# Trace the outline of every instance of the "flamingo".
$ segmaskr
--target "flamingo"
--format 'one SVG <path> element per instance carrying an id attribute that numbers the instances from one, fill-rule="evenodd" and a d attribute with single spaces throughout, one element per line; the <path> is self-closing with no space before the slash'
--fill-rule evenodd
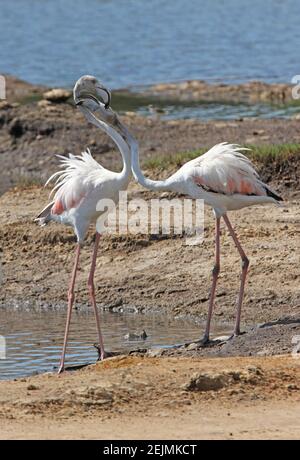
<path id="1" fill-rule="evenodd" d="M 215 218 L 215 261 L 212 272 L 212 281 L 205 332 L 200 343 L 204 345 L 210 342 L 210 329 L 218 278 L 220 271 L 220 224 L 223 219 L 233 240 L 241 259 L 242 265 L 240 285 L 237 302 L 235 326 L 232 337 L 240 334 L 241 313 L 247 274 L 250 262 L 228 217 L 228 212 L 259 204 L 270 203 L 278 205 L 283 199 L 261 180 L 253 164 L 242 152 L 249 150 L 238 145 L 224 142 L 216 145 L 204 154 L 186 163 L 177 171 L 165 180 L 156 181 L 145 177 L 140 168 L 139 159 L 138 143 L 126 127 L 116 115 L 112 120 L 116 129 L 120 132 L 130 147 L 131 153 L 132 172 L 136 181 L 145 188 L 155 191 L 170 191 L 189 196 L 193 199 L 203 199 L 204 203 L 212 208 Z"/>
<path id="2" fill-rule="evenodd" d="M 237 144 L 221 143 L 214 146 L 204 154 L 186 163 L 177 171 L 165 180 L 159 181 L 154 181 L 145 177 L 139 166 L 138 145 L 135 139 L 132 137 L 125 126 L 124 132 L 132 151 L 132 170 L 135 180 L 148 190 L 163 191 L 167 190 L 188 196 L 194 199 L 202 199 L 204 203 L 212 208 L 215 219 L 215 261 L 212 271 L 212 284 L 210 292 L 208 311 L 205 331 L 203 337 L 200 341 L 203 346 L 210 342 L 210 329 L 216 290 L 220 269 L 220 226 L 222 217 L 233 240 L 241 259 L 242 265 L 240 285 L 237 302 L 235 326 L 231 338 L 240 334 L 241 313 L 247 274 L 250 262 L 228 217 L 228 211 L 235 211 L 250 206 L 266 203 L 272 203 L 277 205 L 284 200 L 261 180 L 253 164 L 242 152 L 250 149 L 241 147 Z"/>
<path id="3" fill-rule="evenodd" d="M 67 157 L 58 155 L 61 161 L 62 168 L 48 179 L 45 186 L 55 178 L 57 182 L 50 195 L 54 194 L 53 200 L 40 213 L 35 220 L 43 226 L 52 221 L 72 226 L 77 239 L 74 263 L 68 293 L 68 304 L 64 340 L 58 374 L 64 370 L 66 351 L 74 297 L 74 291 L 81 247 L 90 224 L 95 223 L 101 213 L 95 209 L 100 199 L 111 199 L 117 204 L 120 191 L 127 189 L 131 176 L 131 166 L 130 151 L 128 146 L 120 134 L 110 126 L 117 123 L 112 112 L 109 108 L 110 100 L 110 92 L 95 78 L 87 75 L 80 78 L 75 84 L 73 93 L 75 103 L 89 122 L 99 127 L 111 137 L 119 149 L 123 159 L 123 168 L 121 172 L 114 172 L 104 168 L 93 158 L 89 150 L 77 156 L 71 154 Z M 88 287 L 90 298 L 94 311 L 100 350 L 100 358 L 104 359 L 105 353 L 99 315 L 96 304 L 94 281 L 97 253 L 100 238 L 100 234 L 96 231 L 94 247 L 88 281 Z M 95 113 L 101 114 L 101 120 L 96 117 Z"/>

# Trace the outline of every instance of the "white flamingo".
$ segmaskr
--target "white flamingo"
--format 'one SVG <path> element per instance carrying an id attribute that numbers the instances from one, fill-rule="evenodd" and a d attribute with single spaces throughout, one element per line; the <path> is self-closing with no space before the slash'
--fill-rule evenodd
<path id="1" fill-rule="evenodd" d="M 76 83 L 74 89 L 74 100 L 88 121 L 99 127 L 112 138 L 120 150 L 123 161 L 123 169 L 119 173 L 108 170 L 103 167 L 93 159 L 89 150 L 76 157 L 70 153 L 68 157 L 60 156 L 62 169 L 51 176 L 47 181 L 46 185 L 55 178 L 57 183 L 51 193 L 55 192 L 53 201 L 46 206 L 36 219 L 42 226 L 52 220 L 73 227 L 77 240 L 75 259 L 68 294 L 68 308 L 63 347 L 59 369 L 59 373 L 63 371 L 74 297 L 74 289 L 81 245 L 91 223 L 95 223 L 100 214 L 96 209 L 97 203 L 102 199 L 111 199 L 117 203 L 119 196 L 119 191 L 127 189 L 131 176 L 131 166 L 130 151 L 128 146 L 120 134 L 113 129 L 109 124 L 116 124 L 115 116 L 109 108 L 110 94 L 93 76 L 83 76 Z M 100 234 L 96 232 L 95 241 L 90 272 L 88 279 L 88 286 L 91 302 L 94 310 L 99 342 L 101 360 L 105 355 L 99 315 L 96 305 L 94 282 L 94 277 Z M 96 111 L 107 124 L 95 117 Z"/>
<path id="2" fill-rule="evenodd" d="M 210 296 L 206 327 L 202 343 L 209 342 L 210 327 L 214 303 L 217 282 L 220 269 L 220 220 L 223 218 L 242 260 L 242 267 L 241 280 L 237 303 L 237 309 L 235 326 L 233 334 L 238 336 L 240 332 L 241 313 L 246 277 L 249 265 L 249 261 L 229 220 L 227 212 L 241 209 L 245 207 L 265 203 L 277 204 L 283 199 L 275 193 L 261 180 L 252 163 L 242 152 L 248 149 L 236 145 L 225 143 L 217 144 L 206 153 L 186 163 L 175 173 L 165 180 L 155 181 L 145 177 L 140 168 L 139 161 L 138 143 L 125 126 L 115 115 L 112 125 L 123 135 L 131 149 L 131 157 L 133 176 L 142 186 L 150 190 L 159 191 L 164 191 L 168 190 L 189 196 L 194 199 L 203 199 L 206 204 L 213 208 L 216 221 L 215 228 L 215 262 L 212 273 L 213 278 Z"/>

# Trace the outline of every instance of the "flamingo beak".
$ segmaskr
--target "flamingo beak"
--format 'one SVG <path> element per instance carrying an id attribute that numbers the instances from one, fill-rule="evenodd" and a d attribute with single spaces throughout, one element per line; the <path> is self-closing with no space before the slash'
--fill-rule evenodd
<path id="1" fill-rule="evenodd" d="M 99 91 L 104 91 L 106 94 L 107 98 L 107 102 L 105 103 L 104 104 L 105 109 L 108 109 L 110 107 L 111 99 L 111 95 L 109 91 L 103 86 L 101 85 L 102 86 L 96 89 L 99 89 Z M 100 96 L 102 99 L 103 101 L 103 97 Z M 99 103 L 99 100 L 98 101 Z"/>
<path id="2" fill-rule="evenodd" d="M 99 99 L 92 94 L 90 93 L 86 93 L 88 94 L 81 95 L 81 99 L 77 100 L 75 103 L 76 106 L 82 105 L 85 99 L 91 99 L 99 105 L 100 105 L 100 103 Z"/>
<path id="3" fill-rule="evenodd" d="M 75 103 L 76 106 L 78 106 L 82 105 L 85 99 L 92 99 L 96 104 L 100 106 L 101 104 L 100 99 L 99 101 L 98 97 L 93 94 L 89 93 L 86 93 L 81 95 L 81 99 L 77 100 Z M 103 104 L 106 110 L 109 109 L 111 100 L 111 96 L 109 91 L 105 88 L 103 86 L 100 90 L 105 92 L 107 96 L 107 102 Z M 100 95 L 101 99 L 104 99 L 101 97 Z"/>

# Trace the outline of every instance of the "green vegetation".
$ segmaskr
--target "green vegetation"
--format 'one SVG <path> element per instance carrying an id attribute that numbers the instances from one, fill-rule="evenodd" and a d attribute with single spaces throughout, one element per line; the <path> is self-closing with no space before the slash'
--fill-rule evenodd
<path id="1" fill-rule="evenodd" d="M 182 166 L 184 163 L 197 157 L 205 153 L 207 150 L 206 148 L 202 148 L 195 151 L 186 152 L 178 153 L 171 155 L 155 156 L 149 159 L 144 162 L 144 167 L 147 169 L 166 169 L 177 166 L 178 167 Z"/>
<path id="2" fill-rule="evenodd" d="M 287 159 L 291 157 L 298 156 L 300 157 L 300 144 L 290 143 L 284 144 L 274 144 L 255 146 L 257 145 L 251 145 L 245 146 L 252 150 L 246 153 L 251 159 L 259 161 L 265 163 L 279 159 Z"/>
<path id="3" fill-rule="evenodd" d="M 16 99 L 16 103 L 17 102 L 21 105 L 25 105 L 40 101 L 43 98 L 42 93 L 36 92 L 32 93 L 30 93 L 18 99 Z"/>
<path id="4" fill-rule="evenodd" d="M 21 175 L 16 178 L 15 183 L 16 188 L 21 189 L 21 190 L 31 188 L 43 186 L 45 181 L 39 176 Z"/>
<path id="5" fill-rule="evenodd" d="M 300 159 L 300 144 L 280 144 L 276 145 L 244 145 L 251 150 L 244 152 L 250 159 L 266 164 L 277 159 L 287 159 L 298 155 Z M 168 155 L 156 156 L 145 161 L 144 163 L 144 167 L 151 170 L 158 169 L 162 170 L 181 166 L 186 162 L 195 158 L 205 153 L 209 148 L 202 148 L 194 151 L 178 153 L 173 155 Z"/>

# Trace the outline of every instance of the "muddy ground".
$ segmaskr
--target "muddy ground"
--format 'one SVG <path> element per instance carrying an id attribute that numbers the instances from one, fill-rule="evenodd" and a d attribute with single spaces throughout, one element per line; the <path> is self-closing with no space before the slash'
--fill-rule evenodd
<path id="1" fill-rule="evenodd" d="M 83 117 L 75 107 L 71 105 L 71 99 L 63 103 L 52 103 L 42 98 L 46 88 L 33 86 L 11 77 L 7 77 L 7 100 L 0 102 L 0 158 L 1 162 L 0 181 L 0 194 L 15 184 L 24 184 L 32 182 L 44 183 L 49 174 L 57 169 L 57 161 L 55 154 L 79 153 L 89 145 L 96 159 L 109 168 L 121 168 L 119 155 L 115 153 L 113 143 L 95 127 L 87 125 Z M 163 121 L 158 118 L 145 118 L 130 112 L 122 118 L 139 141 L 142 162 L 154 156 L 171 155 L 204 147 L 208 147 L 225 140 L 229 142 L 245 144 L 277 144 L 289 142 L 300 143 L 299 119 L 281 120 L 243 119 L 227 122 L 221 121 L 177 120 Z M 120 93 L 123 97 L 122 107 L 126 110 L 126 104 L 131 105 L 133 94 L 124 92 L 115 94 L 116 108 L 120 107 Z M 243 86 L 225 87 L 242 98 L 245 93 L 253 94 L 249 89 L 252 85 L 246 85 L 247 91 Z M 176 92 L 179 100 L 182 89 Z M 269 85 L 274 92 L 276 86 Z M 215 91 L 207 88 L 207 93 Z M 224 92 L 224 86 L 219 86 Z"/>
<path id="2" fill-rule="evenodd" d="M 103 236 L 97 262 L 96 289 L 99 305 L 112 311 L 163 312 L 179 317 L 191 316 L 200 321 L 206 318 L 213 260 L 214 244 L 214 224 L 212 214 L 208 209 L 205 215 L 205 232 L 203 244 L 196 246 L 186 246 L 184 238 L 143 236 Z M 286 203 L 286 207 L 254 207 L 234 214 L 232 219 L 251 262 L 243 311 L 243 329 L 250 329 L 258 324 L 280 319 L 289 324 L 271 325 L 260 330 L 260 338 L 253 350 L 254 354 L 267 350 L 266 354 L 291 352 L 291 336 L 300 331 L 299 318 L 300 297 L 299 272 L 300 207 L 299 198 L 294 197 Z M 40 229 L 32 220 L 47 201 L 47 192 L 37 187 L 24 190 L 13 190 L 4 194 L 0 200 L 3 283 L 1 287 L 1 304 L 13 306 L 25 303 L 30 308 L 61 308 L 65 306 L 67 284 L 71 271 L 75 244 L 72 230 L 55 224 Z M 235 302 L 239 285 L 240 261 L 232 242 L 223 228 L 221 240 L 222 248 L 221 271 L 215 309 L 215 318 L 219 323 L 234 324 Z M 82 308 L 88 305 L 87 279 L 90 265 L 93 237 L 92 229 L 81 256 L 77 285 L 76 302 Z M 247 336 L 232 340 L 226 354 L 251 354 Z M 130 191 L 130 196 L 140 195 L 135 184 Z M 294 318 L 290 322 L 283 319 L 287 317 Z"/>
<path id="3" fill-rule="evenodd" d="M 293 336 L 300 336 L 300 267 L 299 263 L 300 227 L 299 155 L 280 162 L 257 165 L 262 177 L 285 197 L 285 207 L 254 207 L 232 214 L 232 220 L 251 263 L 242 316 L 242 329 L 247 333 L 228 342 L 215 344 L 204 349 L 192 344 L 169 350 L 140 351 L 129 357 L 110 359 L 105 363 L 58 377 L 50 374 L 9 382 L 0 382 L 1 437 L 73 437 L 105 437 L 113 426 L 118 428 L 112 435 L 118 437 L 229 437 L 299 437 L 299 361 L 291 357 Z M 39 184 L 58 168 L 54 154 L 77 153 L 90 146 L 96 159 L 111 169 L 120 167 L 120 162 L 110 140 L 92 127 L 87 126 L 81 115 L 71 105 L 32 101 L 18 105 L 9 101 L 0 108 L 0 181 L 3 194 L 0 198 L 0 231 L 2 270 L 0 301 L 2 307 L 17 308 L 25 303 L 28 308 L 65 308 L 67 283 L 71 272 L 75 237 L 70 229 L 53 224 L 41 229 L 32 219 L 47 202 L 49 190 L 44 190 Z M 174 316 L 190 316 L 199 321 L 199 338 L 207 311 L 214 246 L 214 224 L 211 211 L 206 209 L 204 242 L 198 246 L 186 246 L 180 237 L 118 236 L 103 237 L 97 262 L 96 290 L 99 306 L 117 311 L 160 312 Z M 252 144 L 300 143 L 299 120 L 243 120 L 231 122 L 168 121 L 146 119 L 130 114 L 123 117 L 140 142 L 142 160 L 164 154 L 171 155 L 224 141 Z M 214 315 L 216 322 L 233 325 L 240 270 L 240 262 L 232 242 L 223 227 L 221 241 L 222 249 L 221 270 Z M 77 287 L 76 304 L 83 309 L 88 305 L 86 282 L 90 264 L 93 236 L 91 230 L 81 257 Z M 220 383 L 207 390 L 184 387 L 196 372 L 207 373 Z M 134 183 L 129 188 L 129 197 L 154 197 Z M 152 170 L 148 173 L 155 177 L 167 175 L 170 171 Z M 233 369 L 241 375 L 235 378 L 227 373 Z M 100 418 L 103 430 L 97 428 Z M 180 430 L 177 421 L 182 421 Z"/>

